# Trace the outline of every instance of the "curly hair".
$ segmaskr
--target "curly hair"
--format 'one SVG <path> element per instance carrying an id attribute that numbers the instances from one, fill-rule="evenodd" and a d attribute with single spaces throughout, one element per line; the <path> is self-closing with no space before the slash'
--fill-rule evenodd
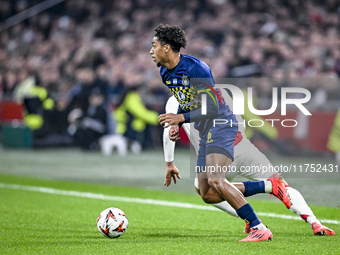
<path id="1" fill-rule="evenodd" d="M 163 46 L 165 44 L 169 44 L 171 48 L 174 52 L 179 52 L 181 48 L 185 48 L 187 44 L 187 41 L 185 37 L 185 33 L 180 27 L 173 25 L 165 25 L 161 24 L 154 30 L 156 31 L 155 38 L 156 36 Z"/>

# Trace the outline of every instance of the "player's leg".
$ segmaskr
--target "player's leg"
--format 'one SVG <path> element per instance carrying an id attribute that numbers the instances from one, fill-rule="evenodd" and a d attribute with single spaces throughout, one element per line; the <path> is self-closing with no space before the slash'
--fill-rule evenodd
<path id="1" fill-rule="evenodd" d="M 218 193 L 213 189 L 212 189 L 208 183 L 207 173 L 197 173 L 198 180 L 200 188 L 200 195 L 204 202 L 208 204 L 213 204 L 222 202 L 225 200 L 222 195 Z"/>
<path id="2" fill-rule="evenodd" d="M 204 198 L 202 198 L 204 202 L 210 204 L 223 211 L 235 217 L 239 217 L 238 216 L 235 209 L 222 197 L 218 194 L 212 189 L 210 189 L 210 187 L 207 182 L 207 177 L 205 172 L 203 173 L 198 173 L 195 179 L 194 184 L 197 193 L 201 196 L 201 191 L 202 189 L 202 194 L 205 194 Z M 205 166 L 206 164 L 206 150 L 205 152 L 206 147 L 206 143 L 204 138 L 201 138 L 199 142 L 199 148 L 197 151 L 198 156 L 197 161 L 197 165 L 201 166 Z M 189 137 L 192 138 L 198 135 L 198 134 L 197 130 L 193 129 L 193 137 Z M 193 140 L 199 140 L 197 139 L 190 139 Z M 187 130 L 186 131 L 188 134 Z M 200 184 L 199 182 L 200 179 Z"/>
<path id="3" fill-rule="evenodd" d="M 212 205 L 221 210 L 233 216 L 238 217 L 238 216 L 235 210 L 227 201 L 223 201 L 219 202 L 221 198 L 217 193 L 212 191 L 211 189 L 208 193 L 202 192 L 206 194 L 203 200 L 207 203 Z M 256 193 L 266 193 L 264 192 L 271 193 L 272 191 L 272 184 L 270 181 L 264 180 L 259 182 L 265 183 L 265 188 L 263 191 L 259 191 Z M 244 194 L 245 192 L 245 184 L 240 182 L 241 183 L 238 183 L 232 182 L 233 185 Z M 200 195 L 200 187 L 199 185 L 198 178 L 195 178 L 195 188 L 198 194 Z M 235 161 L 237 162 L 238 160 L 236 157 Z M 232 163 L 235 165 L 235 162 Z M 229 173 L 229 177 L 231 176 Z M 255 183 L 257 182 L 252 182 Z"/>
<path id="4" fill-rule="evenodd" d="M 250 172 L 239 172 L 242 176 L 247 178 L 251 180 L 263 181 L 266 186 L 266 193 L 270 193 L 274 190 L 270 187 L 270 183 L 266 182 L 267 179 L 269 179 L 273 172 L 272 169 L 274 169 L 271 163 L 265 155 L 261 152 L 251 143 L 247 148 L 247 153 L 242 154 L 235 158 L 235 162 L 234 163 L 239 170 L 243 166 L 258 166 L 263 171 L 257 172 L 256 171 Z M 307 222 L 311 227 L 316 235 L 335 235 L 334 231 L 322 225 L 306 202 L 305 200 L 299 191 L 289 186 L 285 180 L 281 178 L 284 185 L 289 198 L 290 210 L 299 216 Z M 244 194 L 246 188 L 241 186 L 245 183 L 239 183 L 234 186 L 239 188 Z M 276 188 L 276 192 L 278 192 L 278 188 Z"/>
<path id="5" fill-rule="evenodd" d="M 238 216 L 235 209 L 231 207 L 231 206 L 227 201 L 223 200 L 223 201 L 216 203 L 212 203 L 210 204 L 224 212 L 228 213 L 230 215 L 238 218 Z M 200 195 L 200 187 L 198 182 L 198 178 L 195 178 L 194 184 L 196 192 Z"/>
<path id="6" fill-rule="evenodd" d="M 208 183 L 209 187 L 216 191 L 223 198 L 236 210 L 247 204 L 247 203 L 242 193 L 233 185 L 224 178 L 226 173 L 221 170 L 215 169 L 212 171 L 207 171 L 206 176 L 207 174 Z M 211 167 L 216 167 L 220 166 L 221 168 L 224 166 L 228 166 L 231 164 L 232 160 L 228 157 L 222 154 L 216 153 L 211 153 L 206 156 L 206 162 L 207 168 L 213 166 Z M 204 200 L 205 191 L 202 195 Z"/>
<path id="7" fill-rule="evenodd" d="M 335 235 L 335 232 L 331 229 L 328 228 L 320 223 L 320 222 L 316 217 L 311 209 L 308 205 L 303 197 L 299 191 L 291 187 L 283 180 L 283 181 L 286 185 L 286 189 L 288 194 L 290 198 L 291 206 L 290 210 L 298 215 L 310 225 L 315 235 Z"/>
<path id="8" fill-rule="evenodd" d="M 218 194 L 216 193 L 212 194 L 210 194 L 206 195 L 206 200 L 205 202 L 210 204 L 223 211 L 231 215 L 232 216 L 238 217 L 238 216 L 234 208 L 226 201 L 217 202 L 220 198 L 220 196 L 218 196 L 218 199 L 210 197 L 210 196 L 214 196 Z M 244 194 L 245 192 L 245 187 L 244 183 L 240 182 L 232 182 L 233 185 Z M 196 192 L 200 195 L 200 187 L 198 182 L 198 178 L 195 178 L 195 188 Z M 271 193 L 272 191 L 272 189 L 268 189 L 271 190 L 266 193 Z M 262 180 L 265 182 L 266 182 L 266 180 Z M 260 193 L 264 193 L 266 192 L 262 192 Z M 272 185 L 269 186 L 272 187 Z"/>
<path id="9" fill-rule="evenodd" d="M 278 176 L 272 176 L 274 168 L 270 162 L 265 155 L 261 152 L 252 144 L 248 140 L 247 151 L 242 154 L 237 156 L 235 159 L 234 165 L 240 175 L 253 181 L 247 181 L 240 183 L 235 184 L 244 194 L 245 198 L 259 193 L 269 193 L 274 195 L 278 198 L 284 203 L 287 208 L 290 208 L 290 202 L 284 184 Z"/>
<path id="10" fill-rule="evenodd" d="M 197 168 L 197 177 L 200 189 L 200 195 L 204 202 L 210 204 L 220 203 L 221 202 L 225 200 L 222 196 L 212 189 L 210 187 L 208 184 L 206 169 L 202 169 L 206 167 L 206 142 L 204 137 L 201 137 L 200 141 L 199 142 L 199 146 L 197 160 L 197 166 L 200 166 Z M 201 195 L 204 194 L 204 196 Z"/>
<path id="11" fill-rule="evenodd" d="M 208 185 L 211 187 L 208 189 L 213 189 L 227 201 L 236 211 L 240 218 L 244 220 L 248 223 L 251 229 L 250 233 L 247 238 L 239 241 L 245 242 L 250 241 L 264 241 L 272 239 L 272 234 L 268 228 L 259 220 L 250 204 L 246 201 L 242 193 L 233 185 L 225 178 L 225 172 L 216 170 L 218 171 L 207 171 Z M 228 166 L 231 164 L 232 160 L 225 155 L 217 153 L 209 153 L 206 157 L 206 166 Z M 201 190 L 201 195 L 203 199 L 205 195 Z"/>
<path id="12" fill-rule="evenodd" d="M 208 167 L 227 167 L 231 164 L 232 160 L 228 157 L 222 154 L 212 153 L 207 154 L 207 146 L 206 137 L 202 136 L 200 140 L 197 161 L 198 171 L 197 175 L 200 188 L 200 194 L 204 202 L 209 204 L 218 203 L 227 200 L 234 209 L 238 209 L 246 204 L 244 197 L 240 191 L 239 191 L 227 181 L 225 180 L 225 176 L 226 172 L 223 172 L 221 169 L 216 171 L 210 171 Z M 210 140 L 215 142 L 214 144 L 220 140 L 219 138 L 224 135 L 223 133 L 229 131 L 226 136 L 230 136 L 235 138 L 237 131 L 237 127 L 227 130 L 223 130 L 223 132 L 218 132 L 219 130 L 214 131 L 210 130 L 208 134 L 210 136 Z M 226 152 L 229 150 L 233 151 L 233 139 L 227 139 L 228 143 L 224 144 L 228 150 L 221 149 Z M 225 195 L 216 187 L 221 185 L 223 190 L 229 189 L 229 192 L 224 191 Z M 214 149 L 218 150 L 222 148 L 215 146 L 209 148 L 210 151 Z M 237 202 L 231 199 L 237 195 Z M 229 197 L 230 202 L 225 198 Z M 220 144 L 223 144 L 223 140 Z M 203 166 L 206 169 L 202 169 Z"/>
<path id="13" fill-rule="evenodd" d="M 206 173 L 199 173 L 197 174 L 197 178 L 195 181 L 196 185 L 195 186 L 196 190 L 198 193 L 202 198 L 205 203 L 211 204 L 220 209 L 228 213 L 233 216 L 238 217 L 236 210 L 225 200 L 222 195 L 218 193 L 212 188 L 211 187 L 208 182 L 208 178 Z"/>
<path id="14" fill-rule="evenodd" d="M 215 127 L 205 135 L 200 138 L 200 147 L 198 153 L 197 166 L 206 166 L 205 171 L 199 170 L 198 176 L 201 196 L 204 201 L 210 203 L 218 203 L 225 200 L 235 209 L 240 218 L 248 222 L 252 229 L 248 237 L 240 241 L 244 242 L 251 241 L 264 241 L 272 239 L 272 234 L 268 228 L 259 220 L 250 204 L 247 203 L 242 193 L 225 178 L 226 171 L 231 164 L 233 156 L 234 142 L 237 132 L 237 127 L 228 128 L 222 127 Z M 213 194 L 217 194 L 213 200 L 211 198 Z"/>

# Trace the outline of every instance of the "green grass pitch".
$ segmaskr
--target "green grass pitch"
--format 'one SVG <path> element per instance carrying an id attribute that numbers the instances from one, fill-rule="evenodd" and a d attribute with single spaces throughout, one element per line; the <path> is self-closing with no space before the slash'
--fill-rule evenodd
<path id="1" fill-rule="evenodd" d="M 246 236 L 242 232 L 245 226 L 242 221 L 219 211 L 200 210 L 148 204 L 63 195 L 0 187 L 0 254 L 340 254 L 340 225 L 334 224 L 324 224 L 335 230 L 337 236 L 314 236 L 308 224 L 302 221 L 290 220 L 261 216 L 262 221 L 269 226 L 274 235 L 274 240 L 270 242 L 252 243 L 239 243 L 238 241 Z M 115 196 L 161 200 L 199 205 L 204 205 L 198 195 L 102 184 L 94 184 L 66 181 L 57 181 L 7 175 L 1 174 L 0 183 L 15 184 L 30 186 L 52 188 L 60 190 L 86 192 Z M 101 235 L 96 227 L 96 219 L 101 211 L 112 206 L 122 209 L 126 214 L 129 220 L 129 226 L 127 232 L 118 239 L 110 239 Z M 256 211 L 293 215 L 290 211 L 286 210 L 283 204 L 269 201 L 249 200 Z M 322 214 L 321 218 L 339 221 L 339 209 L 319 206 L 311 206 L 317 216 Z"/>

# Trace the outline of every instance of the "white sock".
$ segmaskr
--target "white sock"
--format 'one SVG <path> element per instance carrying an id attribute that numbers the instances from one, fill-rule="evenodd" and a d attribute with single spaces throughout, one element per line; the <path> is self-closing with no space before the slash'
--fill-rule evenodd
<path id="1" fill-rule="evenodd" d="M 306 221 L 311 227 L 313 222 L 317 222 L 316 223 L 320 224 L 320 222 L 315 216 L 311 209 L 308 205 L 299 191 L 293 188 L 289 187 L 286 188 L 289 197 L 290 197 L 291 206 L 290 210 L 294 213 L 301 217 L 306 217 L 307 215 Z"/>
<path id="2" fill-rule="evenodd" d="M 273 191 L 272 182 L 269 180 L 262 180 L 264 181 L 265 189 L 265 193 L 272 193 Z"/>
<path id="3" fill-rule="evenodd" d="M 236 210 L 226 201 L 222 201 L 222 202 L 214 204 L 212 204 L 212 205 L 221 210 L 231 215 L 232 216 L 239 218 L 237 217 L 239 217 L 236 212 Z"/>
<path id="4" fill-rule="evenodd" d="M 253 229 L 261 230 L 265 230 L 268 228 L 262 223 L 261 223 L 253 227 L 251 228 Z"/>

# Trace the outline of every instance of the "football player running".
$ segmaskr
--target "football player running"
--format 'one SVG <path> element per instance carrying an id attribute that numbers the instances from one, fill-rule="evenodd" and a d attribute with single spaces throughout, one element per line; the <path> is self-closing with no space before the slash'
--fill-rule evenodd
<path id="1" fill-rule="evenodd" d="M 217 127 L 213 125 L 213 118 L 222 119 L 236 123 L 236 119 L 232 112 L 222 99 L 220 94 L 211 94 L 215 85 L 211 71 L 207 64 L 195 57 L 180 54 L 180 49 L 186 47 L 187 42 L 185 36 L 185 32 L 177 26 L 167 25 L 161 24 L 155 29 L 156 33 L 152 40 L 150 53 L 160 70 L 163 83 L 167 86 L 176 98 L 180 105 L 176 113 L 167 113 L 159 115 L 159 123 L 165 127 L 171 126 L 170 131 L 170 139 L 175 140 L 179 139 L 179 125 L 183 123 L 195 122 L 195 127 L 199 132 L 200 140 L 197 163 L 198 168 L 197 175 L 200 188 L 200 194 L 203 200 L 208 203 L 218 203 L 226 200 L 236 212 L 239 217 L 249 224 L 250 232 L 246 238 L 239 241 L 246 242 L 250 241 L 252 242 L 272 240 L 273 235 L 269 229 L 259 220 L 250 204 L 245 199 L 244 195 L 232 184 L 225 177 L 225 172 L 221 171 L 201 171 L 205 167 L 229 167 L 234 159 L 234 143 L 238 130 L 237 125 L 229 127 L 225 125 Z M 207 114 L 203 114 L 201 110 L 201 104 L 199 99 L 202 93 L 207 99 Z M 279 178 L 273 178 L 277 184 L 280 184 L 283 197 L 287 195 L 283 184 Z M 250 182 L 249 185 L 256 188 L 262 184 L 255 182 Z M 205 82 L 201 82 L 203 78 Z"/>
<path id="2" fill-rule="evenodd" d="M 271 185 L 275 182 L 272 171 L 262 171 L 262 167 L 267 167 L 267 169 L 274 169 L 271 163 L 266 156 L 255 147 L 245 135 L 245 127 L 239 124 L 239 130 L 242 136 L 239 136 L 240 141 L 235 145 L 235 157 L 234 161 L 231 165 L 231 169 L 236 169 L 236 171 L 228 172 L 225 177 L 231 182 L 238 174 L 250 180 L 255 180 L 263 183 L 263 189 L 255 190 L 251 190 L 250 182 L 236 183 L 232 183 L 247 197 L 259 193 L 271 193 L 277 197 L 294 213 L 301 217 L 304 221 L 310 225 L 315 235 L 335 235 L 334 231 L 323 225 L 318 220 L 311 209 L 308 205 L 299 191 L 289 186 L 287 182 L 281 178 L 284 184 L 288 194 L 288 198 L 280 196 L 280 186 Z M 180 179 L 179 171 L 175 165 L 174 158 L 175 142 L 171 141 L 169 137 L 170 126 L 164 129 L 163 138 L 163 145 L 166 168 L 166 175 L 164 185 L 169 186 L 172 178 L 176 184 L 176 176 Z M 190 124 L 184 122 L 183 127 L 197 154 L 199 144 L 197 131 L 194 129 L 190 129 Z M 238 217 L 236 211 L 229 205 L 227 201 L 212 204 L 212 205 L 225 212 L 233 216 Z M 166 106 L 166 113 L 176 113 L 178 108 L 178 102 L 173 96 L 168 99 Z M 222 95 L 228 105 L 232 106 L 232 100 L 227 91 L 222 89 Z M 255 171 L 241 171 L 242 167 L 248 166 L 254 166 Z M 195 178 L 195 186 L 196 190 L 200 195 L 199 188 L 199 184 L 197 178 Z M 244 123 L 242 116 L 236 116 L 238 123 Z M 250 229 L 247 223 L 244 233 L 249 233 Z"/>

